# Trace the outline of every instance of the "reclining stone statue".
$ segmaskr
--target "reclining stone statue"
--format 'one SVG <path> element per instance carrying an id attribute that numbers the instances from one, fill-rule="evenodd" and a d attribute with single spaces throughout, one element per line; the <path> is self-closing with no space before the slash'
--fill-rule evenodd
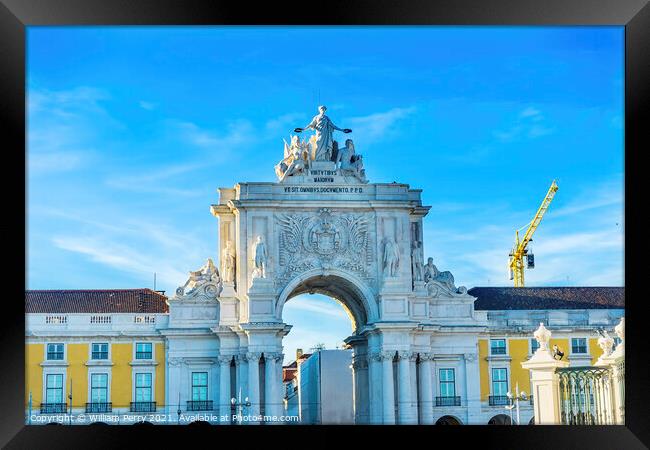
<path id="1" fill-rule="evenodd" d="M 211 258 L 208 258 L 205 264 L 198 270 L 189 272 L 189 277 L 185 284 L 176 290 L 177 296 L 190 295 L 196 292 L 202 286 L 208 283 L 219 284 L 221 280 L 220 279 L 219 273 Z"/>
<path id="2" fill-rule="evenodd" d="M 430 292 L 433 290 L 435 284 L 442 285 L 444 289 L 452 293 L 458 293 L 454 283 L 454 277 L 450 271 L 439 272 L 433 261 L 433 257 L 428 257 L 427 263 L 424 267 L 424 281 L 427 285 Z"/>

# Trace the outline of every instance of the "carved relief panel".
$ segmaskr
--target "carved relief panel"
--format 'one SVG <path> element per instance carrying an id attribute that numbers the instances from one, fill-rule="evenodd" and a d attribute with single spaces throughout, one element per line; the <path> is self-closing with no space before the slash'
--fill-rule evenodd
<path id="1" fill-rule="evenodd" d="M 278 228 L 279 267 L 276 279 L 279 284 L 284 284 L 299 273 L 318 268 L 334 268 L 349 271 L 364 279 L 373 278 L 372 268 L 374 259 L 373 250 L 375 237 L 372 228 L 375 219 L 372 213 L 348 213 L 336 212 L 326 208 L 322 208 L 315 212 L 301 212 L 290 214 L 276 214 L 276 221 Z"/>

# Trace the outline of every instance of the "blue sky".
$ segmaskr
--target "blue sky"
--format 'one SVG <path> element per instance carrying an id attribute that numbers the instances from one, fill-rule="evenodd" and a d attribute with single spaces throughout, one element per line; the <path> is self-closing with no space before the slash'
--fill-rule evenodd
<path id="1" fill-rule="evenodd" d="M 432 256 L 440 270 L 451 270 L 460 286 L 510 286 L 505 265 L 515 229 L 529 223 L 553 178 L 561 186 L 533 241 L 537 267 L 526 274 L 527 286 L 623 285 L 623 162 L 623 118 L 624 32 L 622 27 L 232 27 L 28 27 L 27 288 L 34 289 L 151 287 L 155 271 L 159 288 L 170 292 L 209 257 L 217 260 L 217 224 L 208 207 L 217 201 L 216 188 L 242 181 L 274 181 L 273 165 L 282 157 L 282 141 L 295 127 L 306 125 L 321 102 L 338 126 L 352 128 L 357 151 L 362 154 L 370 182 L 404 182 L 422 190 L 423 203 L 433 206 L 425 221 L 425 256 Z M 350 332 L 350 324 L 341 307 L 328 298 L 313 296 L 286 304 L 284 321 L 297 325 L 285 341 L 287 353 L 322 341 L 331 349 Z"/>

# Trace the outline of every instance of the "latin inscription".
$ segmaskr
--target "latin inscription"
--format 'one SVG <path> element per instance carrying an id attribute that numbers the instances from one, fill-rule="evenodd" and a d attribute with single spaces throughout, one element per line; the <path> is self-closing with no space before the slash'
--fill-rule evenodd
<path id="1" fill-rule="evenodd" d="M 284 193 L 363 193 L 363 187 L 335 187 L 317 186 L 313 187 L 307 186 L 290 186 L 284 188 Z"/>

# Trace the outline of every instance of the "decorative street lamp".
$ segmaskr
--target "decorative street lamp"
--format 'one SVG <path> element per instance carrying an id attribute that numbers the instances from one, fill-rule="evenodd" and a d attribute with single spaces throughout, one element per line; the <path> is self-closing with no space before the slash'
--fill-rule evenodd
<path id="1" fill-rule="evenodd" d="M 509 399 L 510 405 L 505 407 L 510 413 L 511 425 L 513 424 L 512 415 L 512 409 L 515 408 L 516 410 L 516 420 L 518 425 L 520 424 L 520 420 L 519 401 L 527 401 L 528 399 L 527 394 L 523 391 L 519 392 L 518 382 L 517 381 L 515 391 L 515 397 L 511 392 L 507 392 L 506 395 Z"/>
<path id="2" fill-rule="evenodd" d="M 251 402 L 250 402 L 248 397 L 245 397 L 244 402 L 241 401 L 241 386 L 239 392 L 238 396 L 239 400 L 234 397 L 231 398 L 231 402 L 232 406 L 236 408 L 236 412 L 238 408 L 237 420 L 238 424 L 241 424 L 240 418 L 242 417 L 242 407 L 244 406 L 249 407 L 251 406 Z"/>

